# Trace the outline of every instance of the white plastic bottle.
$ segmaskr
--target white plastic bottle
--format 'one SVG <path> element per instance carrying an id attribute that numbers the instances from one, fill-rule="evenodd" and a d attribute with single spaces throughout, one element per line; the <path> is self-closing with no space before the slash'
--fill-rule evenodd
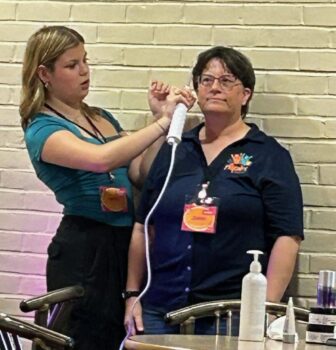
<path id="1" fill-rule="evenodd" d="M 265 319 L 265 307 L 266 297 L 267 279 L 261 272 L 261 265 L 258 259 L 259 254 L 264 254 L 260 251 L 256 250 L 251 250 L 246 253 L 254 255 L 254 260 L 250 266 L 250 272 L 243 278 L 242 285 L 242 291 L 241 304 L 240 317 L 239 340 L 250 341 L 263 341 L 264 337 Z"/>

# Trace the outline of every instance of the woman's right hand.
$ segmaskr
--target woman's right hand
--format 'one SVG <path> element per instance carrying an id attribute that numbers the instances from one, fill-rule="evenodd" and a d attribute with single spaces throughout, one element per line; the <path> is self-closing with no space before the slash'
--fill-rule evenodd
<path id="1" fill-rule="evenodd" d="M 142 315 L 142 307 L 140 301 L 137 301 L 133 309 L 133 304 L 137 298 L 138 297 L 131 297 L 126 300 L 125 310 L 124 325 L 127 332 L 131 335 L 135 335 L 143 332 L 144 330 Z"/>
<path id="2" fill-rule="evenodd" d="M 170 86 L 159 81 L 153 81 L 151 84 L 148 95 L 148 99 L 151 110 L 155 119 L 159 119 L 161 117 L 166 117 L 171 118 L 178 103 L 183 103 L 190 109 L 194 104 L 196 99 L 192 93 L 191 89 L 186 87 L 181 89 L 174 86 Z"/>

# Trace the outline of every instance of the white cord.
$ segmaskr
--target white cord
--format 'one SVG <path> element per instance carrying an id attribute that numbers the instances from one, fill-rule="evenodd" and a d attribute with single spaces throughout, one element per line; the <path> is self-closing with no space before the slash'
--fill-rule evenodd
<path id="1" fill-rule="evenodd" d="M 133 313 L 136 305 L 141 299 L 145 295 L 149 288 L 151 283 L 151 269 L 150 262 L 149 245 L 149 241 L 148 226 L 150 218 L 154 212 L 162 197 L 167 187 L 172 173 L 175 160 L 175 155 L 178 144 L 177 142 L 172 142 L 172 151 L 170 164 L 166 179 L 159 195 L 157 199 L 151 209 L 147 215 L 144 223 L 145 243 L 146 262 L 147 268 L 147 281 L 145 287 L 139 296 L 135 300 L 131 307 L 130 316 L 131 314 L 131 319 L 129 320 L 129 324 L 134 325 Z M 125 342 L 129 338 L 131 329 L 136 327 L 128 326 L 128 330 L 126 335 L 124 339 L 120 345 L 119 350 L 123 350 Z"/>

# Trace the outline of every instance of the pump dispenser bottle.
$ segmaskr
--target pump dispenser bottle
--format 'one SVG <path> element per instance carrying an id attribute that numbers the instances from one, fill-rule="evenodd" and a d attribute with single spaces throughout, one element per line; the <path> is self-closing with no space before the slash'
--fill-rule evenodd
<path id="1" fill-rule="evenodd" d="M 240 317 L 239 340 L 254 341 L 263 341 L 264 337 L 265 323 L 265 309 L 266 295 L 267 281 L 265 276 L 261 272 L 261 265 L 258 259 L 259 254 L 264 254 L 260 251 L 256 250 L 248 250 L 247 254 L 254 254 L 254 259 L 250 266 L 250 272 L 243 278 L 242 285 L 242 291 L 241 304 Z"/>

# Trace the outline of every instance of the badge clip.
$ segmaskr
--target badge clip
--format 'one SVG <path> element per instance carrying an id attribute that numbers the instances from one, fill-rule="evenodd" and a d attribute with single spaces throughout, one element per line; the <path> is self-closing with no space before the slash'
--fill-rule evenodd
<path id="1" fill-rule="evenodd" d="M 115 177 L 112 171 L 108 172 L 109 177 L 112 182 L 116 181 L 115 180 Z"/>
<path id="2" fill-rule="evenodd" d="M 204 184 L 202 184 L 202 188 L 199 192 L 198 194 L 198 198 L 200 202 L 200 203 L 204 203 L 207 197 L 207 191 L 209 184 L 209 182 L 208 182 Z"/>

